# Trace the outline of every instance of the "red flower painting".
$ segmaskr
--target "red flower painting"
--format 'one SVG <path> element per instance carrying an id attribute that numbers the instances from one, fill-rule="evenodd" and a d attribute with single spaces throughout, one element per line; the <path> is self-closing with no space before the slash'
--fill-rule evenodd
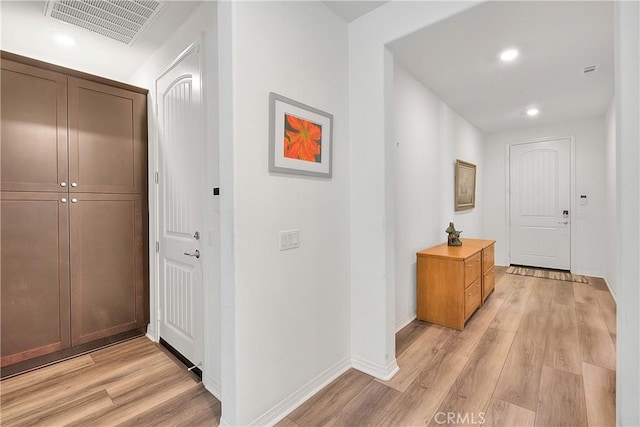
<path id="1" fill-rule="evenodd" d="M 285 114 L 284 156 L 284 157 L 319 163 L 321 162 L 322 126 L 289 114 Z"/>

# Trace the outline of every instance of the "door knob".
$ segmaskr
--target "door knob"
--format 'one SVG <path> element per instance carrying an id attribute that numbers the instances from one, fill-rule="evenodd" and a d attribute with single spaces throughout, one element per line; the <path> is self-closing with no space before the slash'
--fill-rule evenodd
<path id="1" fill-rule="evenodd" d="M 195 251 L 196 252 L 191 253 L 187 252 L 184 252 L 184 256 L 185 255 L 192 257 L 199 258 L 200 256 L 200 252 L 197 248 Z"/>

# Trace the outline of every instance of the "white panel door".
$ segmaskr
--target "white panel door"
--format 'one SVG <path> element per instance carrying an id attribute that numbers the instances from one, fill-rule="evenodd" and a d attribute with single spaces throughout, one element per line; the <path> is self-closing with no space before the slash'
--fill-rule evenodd
<path id="1" fill-rule="evenodd" d="M 204 151 L 202 124 L 201 63 L 199 47 L 194 45 L 179 57 L 172 67 L 156 80 L 159 180 L 158 184 L 159 224 L 160 337 L 172 346 L 195 365 L 201 364 L 203 356 L 202 259 L 200 241 L 203 224 L 203 203 L 202 188 L 204 181 L 202 162 Z"/>
<path id="2" fill-rule="evenodd" d="M 514 145 L 510 146 L 510 242 L 511 264 L 570 270 L 571 227 L 570 216 L 570 139 L 560 139 L 549 141 Z"/>

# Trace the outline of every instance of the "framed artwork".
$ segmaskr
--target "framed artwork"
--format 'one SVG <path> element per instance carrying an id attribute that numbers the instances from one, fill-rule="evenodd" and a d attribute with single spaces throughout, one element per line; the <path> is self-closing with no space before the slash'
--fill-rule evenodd
<path id="1" fill-rule="evenodd" d="M 270 103 L 269 171 L 274 172 L 331 178 L 332 173 L 332 129 L 333 115 L 298 102 L 272 92 L 269 97 Z"/>
<path id="2" fill-rule="evenodd" d="M 455 175 L 455 211 L 460 211 L 475 208 L 476 173 L 476 165 L 460 160 L 456 160 Z"/>

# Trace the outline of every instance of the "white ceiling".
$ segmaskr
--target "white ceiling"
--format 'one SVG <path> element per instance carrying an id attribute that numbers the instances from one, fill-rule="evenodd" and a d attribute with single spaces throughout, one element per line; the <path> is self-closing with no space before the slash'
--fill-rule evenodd
<path id="1" fill-rule="evenodd" d="M 362 0 L 358 1 L 336 0 L 328 0 L 322 2 L 339 16 L 347 22 L 351 22 L 356 19 L 364 15 L 389 1 L 390 0 L 380 1 L 372 1 Z"/>
<path id="2" fill-rule="evenodd" d="M 122 43 L 73 25 L 43 15 L 45 1 L 10 1 L 2 0 L 0 4 L 1 12 L 1 30 L 0 47 L 4 50 L 97 75 L 124 82 L 155 50 L 161 46 L 195 8 L 200 5 L 201 1 L 169 1 L 166 7 L 131 46 Z M 68 34 L 76 40 L 76 47 L 62 47 L 53 41 L 53 34 L 58 32 Z"/>
<path id="3" fill-rule="evenodd" d="M 613 96 L 613 15 L 611 2 L 578 2 L 572 1 L 506 2 L 486 2 L 389 44 L 396 59 L 427 87 L 481 131 L 494 132 L 600 115 L 605 112 Z M 171 1 L 132 47 L 71 25 L 43 16 L 44 1 L 4 1 L 0 2 L 2 26 L 0 44 L 1 49 L 124 82 L 173 32 L 201 2 L 197 1 Z M 348 22 L 357 18 L 386 3 L 386 1 L 323 1 L 326 5 Z M 505 47 L 518 47 L 522 56 L 512 64 L 501 63 L 496 56 Z M 51 36 L 56 32 L 66 32 L 77 40 L 76 47 L 66 48 L 57 45 Z M 583 77 L 580 70 L 591 64 L 599 64 L 599 72 Z M 523 112 L 532 105 L 541 109 L 537 118 L 528 118 Z"/>
<path id="4" fill-rule="evenodd" d="M 440 98 L 481 131 L 489 133 L 595 116 L 604 114 L 613 97 L 613 2 L 566 2 L 552 1 L 524 2 L 516 1 L 484 3 L 394 42 L 389 46 L 398 62 Z M 513 46 L 520 50 L 521 56 L 512 63 L 502 63 L 498 58 L 499 51 Z M 599 72 L 585 76 L 580 72 L 584 67 L 598 63 Z M 541 113 L 534 119 L 523 114 L 530 107 L 538 107 Z"/>

